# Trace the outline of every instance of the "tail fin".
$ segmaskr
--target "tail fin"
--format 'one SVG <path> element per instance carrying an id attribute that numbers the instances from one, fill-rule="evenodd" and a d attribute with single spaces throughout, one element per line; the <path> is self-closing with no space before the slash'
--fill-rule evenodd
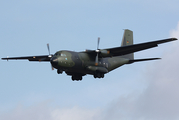
<path id="1" fill-rule="evenodd" d="M 122 46 L 133 45 L 133 31 L 126 29 L 125 29 L 122 42 L 121 45 Z M 124 55 L 121 57 L 126 58 L 132 60 L 134 59 L 134 53 L 129 53 L 131 54 Z"/>

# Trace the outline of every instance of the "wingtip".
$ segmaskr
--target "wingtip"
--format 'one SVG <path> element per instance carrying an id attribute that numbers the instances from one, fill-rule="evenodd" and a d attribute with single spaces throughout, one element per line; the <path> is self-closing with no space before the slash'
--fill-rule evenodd
<path id="1" fill-rule="evenodd" d="M 172 38 L 172 40 L 179 40 L 176 38 Z"/>
<path id="2" fill-rule="evenodd" d="M 0 58 L 3 60 L 8 60 L 9 56 L 5 57 L 7 58 Z"/>
<path id="3" fill-rule="evenodd" d="M 3 60 L 7 60 L 8 62 L 8 58 L 0 58 Z"/>

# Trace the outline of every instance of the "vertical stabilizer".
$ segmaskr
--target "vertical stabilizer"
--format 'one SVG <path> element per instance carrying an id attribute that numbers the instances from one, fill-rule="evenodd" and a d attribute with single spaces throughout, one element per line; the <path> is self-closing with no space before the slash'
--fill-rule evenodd
<path id="1" fill-rule="evenodd" d="M 122 41 L 121 46 L 133 45 L 133 31 L 126 29 L 125 28 L 123 37 Z M 130 53 L 132 54 L 123 55 L 122 57 L 125 58 L 127 58 L 131 60 L 135 59 L 134 58 L 134 53 Z"/>

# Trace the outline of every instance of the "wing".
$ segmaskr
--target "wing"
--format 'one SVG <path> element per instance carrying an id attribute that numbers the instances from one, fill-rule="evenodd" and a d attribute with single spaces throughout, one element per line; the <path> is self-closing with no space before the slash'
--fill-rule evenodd
<path id="1" fill-rule="evenodd" d="M 160 44 L 168 42 L 178 40 L 175 38 L 170 38 L 168 39 L 159 40 L 155 41 L 149 42 L 144 43 L 136 44 L 125 46 L 118 47 L 105 49 L 101 49 L 99 50 L 100 52 L 100 57 L 104 57 L 119 56 L 124 55 L 140 51 L 151 48 L 159 46 L 157 45 Z M 96 55 L 96 51 L 94 50 L 86 50 L 86 53 L 94 55 Z"/>
<path id="2" fill-rule="evenodd" d="M 35 61 L 50 61 L 50 60 L 52 56 L 53 55 L 43 55 L 39 56 L 32 56 L 18 57 L 12 57 L 2 58 L 2 60 L 23 60 L 26 59 L 24 60 Z"/>

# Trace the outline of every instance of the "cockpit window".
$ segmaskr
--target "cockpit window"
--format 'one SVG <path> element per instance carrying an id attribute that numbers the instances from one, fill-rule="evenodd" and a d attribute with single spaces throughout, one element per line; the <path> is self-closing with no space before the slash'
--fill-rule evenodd
<path id="1" fill-rule="evenodd" d="M 58 56 L 65 56 L 66 58 L 66 54 L 59 52 L 57 52 L 53 55 Z"/>
<path id="2" fill-rule="evenodd" d="M 56 55 L 54 56 L 60 56 L 62 54 L 58 52 L 54 54 Z"/>

